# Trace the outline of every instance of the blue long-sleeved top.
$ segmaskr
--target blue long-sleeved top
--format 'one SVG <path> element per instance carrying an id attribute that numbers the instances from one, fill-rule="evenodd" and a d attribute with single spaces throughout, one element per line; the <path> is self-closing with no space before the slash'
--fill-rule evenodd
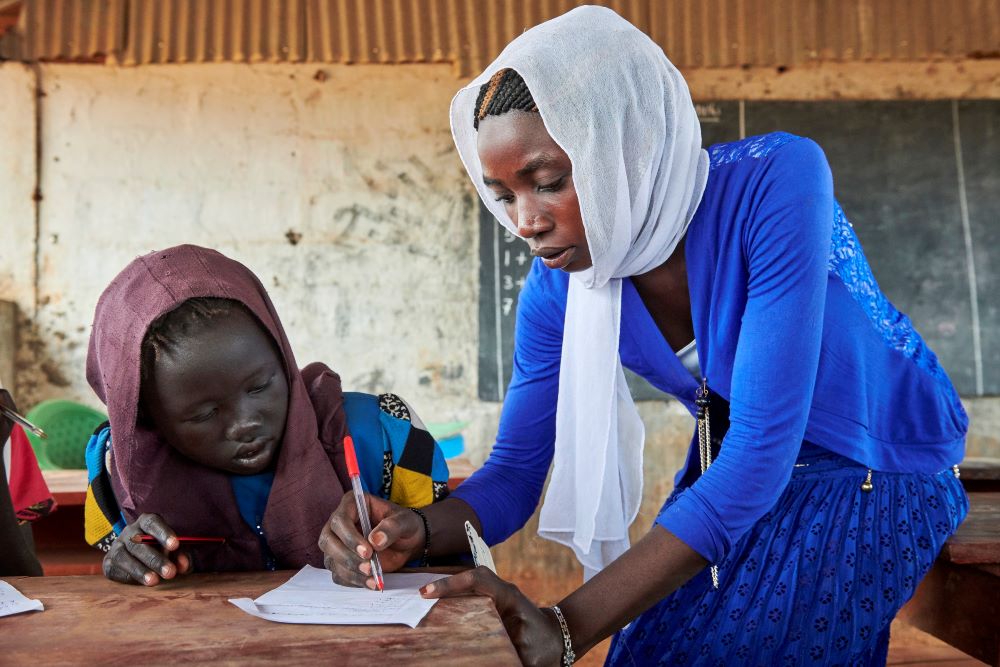
<path id="1" fill-rule="evenodd" d="M 709 148 L 711 166 L 704 196 L 686 234 L 685 251 L 693 322 L 702 369 L 711 389 L 730 402 L 730 424 L 717 459 L 656 520 L 711 562 L 718 562 L 749 527 L 771 508 L 786 485 L 803 439 L 883 472 L 935 472 L 961 461 L 968 420 L 957 394 L 935 356 L 902 313 L 898 312 L 879 290 L 854 232 L 834 198 L 830 168 L 820 147 L 812 141 L 784 133 L 774 133 Z M 496 443 L 485 465 L 453 493 L 470 504 L 481 520 L 487 542 L 498 543 L 523 526 L 536 507 L 553 454 L 560 359 L 569 275 L 547 269 L 536 259 L 520 295 L 517 314 L 513 376 L 504 401 Z M 656 326 L 631 282 L 624 280 L 619 352 L 623 364 L 692 409 L 696 382 L 683 367 Z M 689 479 L 687 469 L 698 460 L 691 455 L 676 480 Z"/>

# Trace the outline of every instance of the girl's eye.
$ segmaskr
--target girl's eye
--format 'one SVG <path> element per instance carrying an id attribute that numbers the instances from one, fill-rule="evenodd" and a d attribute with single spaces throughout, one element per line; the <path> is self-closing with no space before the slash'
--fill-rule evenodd
<path id="1" fill-rule="evenodd" d="M 195 416 L 188 420 L 188 421 L 196 423 L 202 423 L 207 421 L 216 415 L 217 409 L 214 408 L 206 412 L 199 414 Z"/>
<path id="2" fill-rule="evenodd" d="M 262 392 L 267 389 L 270 385 L 272 381 L 273 377 L 265 382 L 259 385 L 252 388 L 249 392 L 251 394 L 258 394 Z"/>
<path id="3" fill-rule="evenodd" d="M 496 198 L 496 201 L 501 202 L 505 204 L 509 204 L 513 202 L 513 196 L 509 194 L 504 194 L 506 195 L 501 195 Z"/>

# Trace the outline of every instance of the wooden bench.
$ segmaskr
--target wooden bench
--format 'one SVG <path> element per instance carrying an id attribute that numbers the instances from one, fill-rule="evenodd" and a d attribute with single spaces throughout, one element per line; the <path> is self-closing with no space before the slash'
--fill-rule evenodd
<path id="1" fill-rule="evenodd" d="M 967 518 L 946 544 L 936 562 L 910 602 L 901 611 L 900 618 L 956 647 L 974 657 L 996 667 L 1000 667 L 1000 459 L 974 459 L 961 465 L 961 479 L 970 493 L 970 510 Z"/>

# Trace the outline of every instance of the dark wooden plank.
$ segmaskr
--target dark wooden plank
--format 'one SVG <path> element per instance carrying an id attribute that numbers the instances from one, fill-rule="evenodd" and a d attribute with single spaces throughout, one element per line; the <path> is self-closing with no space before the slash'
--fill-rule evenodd
<path id="1" fill-rule="evenodd" d="M 1000 458 L 986 457 L 967 457 L 962 462 L 960 466 L 961 476 L 962 481 L 971 480 L 981 480 L 1000 481 Z"/>
<path id="2" fill-rule="evenodd" d="M 967 492 L 979 492 L 983 491 L 1000 492 L 1000 458 L 980 457 L 968 457 L 960 464 L 961 474 L 961 481 Z"/>
<path id="3" fill-rule="evenodd" d="M 948 666 L 975 667 L 985 667 L 985 663 L 970 656 L 954 647 L 908 623 L 896 619 L 892 623 L 888 656 L 886 665 L 894 667 L 904 665 L 911 667 L 929 666 L 942 667 Z"/>
<path id="4" fill-rule="evenodd" d="M 958 530 L 947 542 L 941 554 L 942 559 L 955 564 L 1000 564 L 1000 493 L 992 492 L 974 492 L 969 494 L 970 502 L 969 514 Z"/>
<path id="5" fill-rule="evenodd" d="M 517 657 L 490 599 L 479 597 L 441 600 L 415 630 L 402 626 L 338 626 L 277 624 L 249 616 L 226 601 L 233 597 L 256 597 L 288 580 L 292 571 L 192 575 L 181 582 L 149 588 L 117 584 L 100 577 L 7 578 L 22 594 L 42 600 L 46 611 L 0 618 L 4 664 L 76 665 L 81 664 L 171 665 L 188 662 L 225 665 L 272 664 L 365 666 L 376 664 L 487 666 L 517 664 Z"/>
<path id="6" fill-rule="evenodd" d="M 953 564 L 939 558 L 918 588 L 916 594 L 900 613 L 899 618 L 941 639 L 989 665 L 1000 666 L 1000 575 L 976 566 Z"/>

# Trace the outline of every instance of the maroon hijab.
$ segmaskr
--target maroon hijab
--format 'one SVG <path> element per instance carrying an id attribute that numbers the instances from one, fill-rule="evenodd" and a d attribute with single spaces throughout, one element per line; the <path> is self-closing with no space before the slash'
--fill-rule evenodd
<path id="1" fill-rule="evenodd" d="M 259 540 L 242 519 L 227 474 L 190 461 L 160 439 L 157 433 L 137 423 L 142 341 L 151 323 L 192 297 L 232 298 L 246 306 L 274 339 L 281 353 L 289 386 L 289 404 L 283 441 L 278 454 L 276 472 L 263 520 L 264 536 L 280 567 L 320 566 L 324 563 L 317 542 L 323 524 L 337 506 L 349 483 L 341 445 L 347 432 L 340 378 L 323 364 L 313 364 L 299 371 L 281 323 L 262 284 L 247 267 L 214 251 L 188 244 L 141 256 L 129 264 L 103 292 L 96 309 L 87 360 L 87 380 L 108 409 L 112 435 L 112 481 L 118 501 L 129 522 L 146 512 L 159 514 L 178 535 L 226 536 L 226 544 L 199 546 L 189 549 L 198 570 L 250 570 L 264 567 Z"/>

